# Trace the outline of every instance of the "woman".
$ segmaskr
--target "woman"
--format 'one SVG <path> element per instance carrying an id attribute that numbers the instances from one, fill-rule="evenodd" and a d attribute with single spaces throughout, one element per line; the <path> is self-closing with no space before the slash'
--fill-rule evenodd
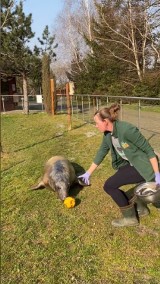
<path id="1" fill-rule="evenodd" d="M 130 198 L 119 188 L 124 185 L 132 184 L 155 180 L 156 184 L 160 184 L 160 176 L 158 160 L 152 147 L 140 132 L 137 127 L 127 122 L 118 120 L 118 116 L 120 107 L 117 103 L 108 108 L 105 107 L 95 113 L 94 118 L 96 125 L 100 132 L 104 133 L 102 143 L 91 165 L 85 174 L 79 176 L 85 183 L 89 185 L 89 179 L 91 175 L 101 163 L 110 150 L 112 159 L 112 167 L 116 170 L 115 174 L 106 180 L 104 187 L 105 192 L 111 196 L 120 209 L 123 217 L 112 221 L 112 226 L 133 226 L 138 225 L 137 212 L 135 211 L 134 198 Z M 149 208 L 139 200 L 137 203 L 137 207 L 138 215 L 140 216 L 149 215 Z M 133 190 L 132 193 L 134 196 Z"/>

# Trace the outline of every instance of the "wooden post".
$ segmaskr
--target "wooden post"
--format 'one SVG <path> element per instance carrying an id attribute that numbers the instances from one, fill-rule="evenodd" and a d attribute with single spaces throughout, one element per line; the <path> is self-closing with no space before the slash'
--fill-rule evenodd
<path id="1" fill-rule="evenodd" d="M 69 92 L 69 83 L 66 83 L 66 92 L 67 106 L 68 121 L 68 130 L 71 130 L 71 102 Z"/>
<path id="2" fill-rule="evenodd" d="M 95 114 L 96 110 L 96 97 L 93 97 L 93 111 Z"/>
<path id="3" fill-rule="evenodd" d="M 55 88 L 54 79 L 50 79 L 50 86 L 51 100 L 51 114 L 54 115 L 55 115 L 55 95 L 54 91 L 55 93 Z"/>

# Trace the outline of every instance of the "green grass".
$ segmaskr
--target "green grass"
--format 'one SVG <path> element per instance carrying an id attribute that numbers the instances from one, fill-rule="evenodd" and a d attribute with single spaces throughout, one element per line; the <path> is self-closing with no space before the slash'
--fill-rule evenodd
<path id="1" fill-rule="evenodd" d="M 1 210 L 2 235 L 1 240 L 1 280 L 3 284 L 29 283 L 62 284 L 145 284 L 156 284 L 160 283 L 159 236 L 160 231 L 159 220 L 159 211 L 150 204 L 151 215 L 142 219 L 139 227 L 118 229 L 110 226 L 112 219 L 120 215 L 115 203 L 103 192 L 103 183 L 113 172 L 110 163 L 110 156 L 106 158 L 92 177 L 90 187 L 86 187 L 81 190 L 76 186 L 70 194 L 76 198 L 77 206 L 72 209 L 66 209 L 53 191 L 47 190 L 29 191 L 30 186 L 34 184 L 42 174 L 44 162 L 54 155 L 63 155 L 73 162 L 86 169 L 90 164 L 101 141 L 101 134 L 91 125 L 84 124 L 74 118 L 71 131 L 67 131 L 67 118 L 64 114 L 53 117 L 40 113 L 27 116 L 20 114 L 2 115 L 2 164 L 1 199 L 2 203 Z"/>

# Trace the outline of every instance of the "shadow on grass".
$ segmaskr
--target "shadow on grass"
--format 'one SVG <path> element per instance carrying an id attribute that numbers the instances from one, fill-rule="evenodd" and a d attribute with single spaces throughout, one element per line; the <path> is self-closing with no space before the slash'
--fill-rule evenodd
<path id="1" fill-rule="evenodd" d="M 33 147 L 42 143 L 47 142 L 49 141 L 60 137 L 64 135 L 62 134 L 58 134 L 60 135 L 57 135 L 53 137 L 46 139 L 43 140 L 32 144 L 25 147 L 14 150 L 13 152 L 17 152 L 20 151 Z"/>
<path id="2" fill-rule="evenodd" d="M 83 167 L 80 165 L 74 162 L 71 162 L 71 163 L 74 168 L 76 176 L 80 175 L 84 173 L 85 173 L 85 171 L 84 167 Z"/>
<path id="3" fill-rule="evenodd" d="M 72 127 L 72 130 L 80 128 L 87 124 L 87 122 L 84 122 L 84 123 L 78 126 L 76 126 Z"/>
<path id="4" fill-rule="evenodd" d="M 77 180 L 77 183 L 73 184 L 75 185 L 72 185 L 69 191 L 69 195 L 75 197 L 79 194 L 79 193 L 84 187 L 84 186 L 79 184 Z M 71 163 L 73 166 L 75 170 L 76 175 L 77 177 L 85 172 L 85 169 L 80 165 L 74 162 L 71 162 Z M 77 198 L 76 199 L 76 206 L 78 206 L 81 202 L 81 200 Z"/>
<path id="5" fill-rule="evenodd" d="M 61 134 L 53 136 L 53 137 L 42 140 L 38 142 L 32 144 L 25 147 L 20 148 L 13 151 L 13 152 L 17 152 L 28 149 L 29 148 L 33 147 L 35 146 L 49 141 L 60 137 L 64 135 L 64 133 L 68 132 L 67 130 L 65 131 Z M 79 126 L 76 126 L 71 129 L 72 130 L 82 127 L 87 124 L 85 123 Z"/>

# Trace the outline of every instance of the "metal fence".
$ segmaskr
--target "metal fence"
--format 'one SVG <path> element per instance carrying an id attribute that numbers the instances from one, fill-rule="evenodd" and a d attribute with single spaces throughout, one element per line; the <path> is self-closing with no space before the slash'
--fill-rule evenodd
<path id="1" fill-rule="evenodd" d="M 160 98 L 133 97 L 110 96 L 88 95 L 74 95 L 70 96 L 70 105 L 67 104 L 67 99 L 66 95 L 62 95 L 58 94 L 57 97 L 57 106 L 56 113 L 71 115 L 70 122 L 72 118 L 79 119 L 79 122 L 93 123 L 93 117 L 96 110 L 100 108 L 105 106 L 109 106 L 113 103 L 117 102 L 121 105 L 120 118 L 121 120 L 125 120 L 132 123 L 138 127 L 147 138 L 147 139 L 151 141 L 154 148 L 160 153 Z M 43 97 L 39 95 L 35 96 L 29 96 L 29 113 L 38 112 L 46 111 L 43 104 Z M 14 103 L 14 112 L 23 112 L 24 100 L 23 96 L 17 96 L 16 100 Z M 7 97 L 2 95 L 1 100 L 1 107 L 3 113 L 7 112 Z"/>
<path id="2" fill-rule="evenodd" d="M 91 123 L 93 122 L 93 116 L 96 110 L 97 110 L 102 107 L 111 105 L 113 103 L 117 102 L 119 103 L 121 108 L 120 113 L 120 120 L 124 120 L 127 114 L 128 117 L 130 112 L 130 120 L 134 115 L 137 127 L 141 128 L 142 124 L 143 110 L 147 109 L 147 113 L 153 112 L 155 109 L 160 110 L 160 98 L 133 97 L 117 96 L 101 96 L 95 95 L 97 96 L 89 95 L 72 95 L 74 96 L 70 96 L 71 100 L 71 111 L 72 115 L 85 121 Z M 59 96 L 58 100 L 57 108 L 57 112 L 63 113 L 67 113 L 66 96 L 62 95 L 63 96 Z M 157 130 L 160 132 L 160 126 Z M 160 113 L 157 115 L 160 116 Z"/>
<path id="3" fill-rule="evenodd" d="M 1 96 L 1 109 L 2 113 L 5 113 L 9 111 L 16 111 L 23 112 L 24 106 L 24 96 L 15 94 L 17 95 L 7 95 Z M 33 112 L 44 111 L 43 99 L 42 95 L 38 95 L 34 96 L 33 95 L 29 95 L 28 98 L 28 103 L 30 112 Z"/>
<path id="4" fill-rule="evenodd" d="M 157 119 L 160 118 L 160 113 L 155 114 L 155 112 L 153 112 L 155 109 L 160 110 L 160 98 L 133 97 L 121 96 L 112 96 L 102 95 L 104 96 L 96 95 L 91 95 L 85 94 L 87 95 L 78 94 L 80 95 L 74 95 L 70 96 L 70 113 L 77 118 L 79 118 L 86 122 L 91 123 L 93 122 L 93 118 L 95 111 L 102 107 L 111 105 L 113 103 L 117 102 L 121 105 L 120 116 L 120 120 L 128 120 L 136 124 L 138 128 L 144 127 L 143 118 L 144 114 L 143 110 L 147 109 L 147 115 L 146 120 L 147 124 L 150 124 L 148 120 L 151 118 L 150 113 L 153 118 L 152 120 L 154 121 L 154 116 L 156 116 L 155 120 L 155 124 L 157 124 Z M 13 98 L 13 112 L 18 110 L 23 112 L 24 102 L 24 97 L 20 95 L 15 96 L 1 96 L 1 109 L 4 114 L 7 110 L 8 102 L 8 98 Z M 32 114 L 32 112 L 45 111 L 45 108 L 43 102 L 43 95 L 37 95 L 35 96 L 28 96 L 29 100 L 29 110 Z M 62 95 L 58 94 L 57 97 L 57 106 L 56 113 L 68 113 L 67 104 L 67 100 L 66 95 Z M 154 127 L 153 128 L 154 122 L 152 125 L 152 129 L 154 128 L 154 131 L 160 132 L 160 127 Z"/>
<path id="5" fill-rule="evenodd" d="M 71 99 L 71 110 L 67 110 L 66 97 L 61 95 L 58 99 L 57 112 L 64 113 L 70 113 L 71 111 L 72 116 L 78 119 L 87 123 L 94 123 L 93 119 L 95 111 L 100 108 L 105 106 L 109 106 L 117 101 L 121 107 L 120 115 L 120 119 L 127 121 L 135 125 L 140 129 L 143 134 L 150 142 L 153 147 L 159 156 L 160 150 L 160 98 L 132 97 L 104 96 L 82 95 L 74 95 L 70 97 Z"/>

